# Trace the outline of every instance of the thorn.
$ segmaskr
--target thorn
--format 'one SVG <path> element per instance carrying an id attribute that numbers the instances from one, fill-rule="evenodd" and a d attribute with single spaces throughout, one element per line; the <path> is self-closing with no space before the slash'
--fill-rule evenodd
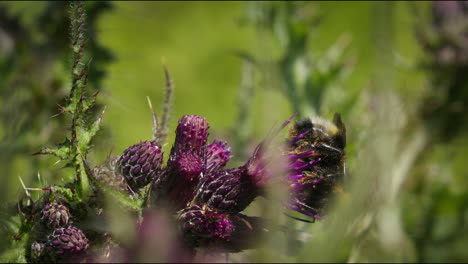
<path id="1" fill-rule="evenodd" d="M 112 155 L 112 152 L 115 146 L 116 145 L 112 145 L 110 150 L 107 156 L 107 159 L 110 159 Z"/>
<path id="2" fill-rule="evenodd" d="M 170 75 L 166 65 L 164 61 L 164 56 L 162 59 L 163 66 L 163 70 L 165 75 L 166 83 L 166 92 L 163 107 L 162 120 L 159 127 L 158 134 L 160 137 L 160 142 L 164 142 L 165 138 L 165 135 L 163 134 L 167 129 L 167 124 L 169 116 L 169 112 L 171 105 L 173 90 L 173 83 Z"/>
<path id="3" fill-rule="evenodd" d="M 239 216 L 236 216 L 239 220 L 245 223 L 247 227 L 251 230 L 253 230 L 253 228 L 251 224 L 245 219 Z"/>
<path id="4" fill-rule="evenodd" d="M 56 117 L 66 112 L 67 112 L 64 107 L 58 104 L 57 104 L 60 110 L 60 112 L 56 114 L 51 116 L 50 118 Z"/>
<path id="5" fill-rule="evenodd" d="M 36 191 L 49 191 L 51 190 L 50 187 L 45 187 L 47 188 L 26 188 L 27 190 Z"/>
<path id="6" fill-rule="evenodd" d="M 30 154 L 33 155 L 43 155 L 48 153 L 43 152 L 43 150 Z"/>
<path id="7" fill-rule="evenodd" d="M 100 114 L 99 119 L 98 117 L 99 122 L 102 120 L 107 107 L 108 106 L 104 106 L 104 107 L 101 113 Z"/>
<path id="8" fill-rule="evenodd" d="M 153 141 L 155 141 L 156 143 L 157 139 L 162 135 L 159 135 L 159 121 L 157 116 L 155 112 L 150 99 L 148 95 L 147 97 L 147 101 L 152 115 L 153 126 L 152 127 L 153 137 Z"/>
<path id="9" fill-rule="evenodd" d="M 23 181 L 19 175 L 18 177 L 20 182 L 22 186 L 25 191 L 27 197 L 30 198 L 31 196 L 29 192 L 28 193 L 28 189 L 25 185 Z"/>
<path id="10" fill-rule="evenodd" d="M 88 68 L 91 63 L 93 59 L 93 57 L 91 57 L 86 64 L 85 67 Z"/>

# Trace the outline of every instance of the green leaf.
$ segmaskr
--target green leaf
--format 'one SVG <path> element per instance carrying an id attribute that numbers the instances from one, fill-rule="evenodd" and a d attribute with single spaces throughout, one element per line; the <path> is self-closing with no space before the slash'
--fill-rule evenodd
<path id="1" fill-rule="evenodd" d="M 10 244 L 7 247 L 0 255 L 0 262 L 7 263 L 26 263 L 25 254 L 25 247 L 29 237 L 28 233 L 30 229 L 30 225 L 24 222 L 22 216 L 18 215 L 2 219 L 1 224 L 4 234 L 8 234 L 2 238 L 5 242 Z"/>
<path id="2" fill-rule="evenodd" d="M 38 152 L 33 154 L 34 155 L 39 155 L 46 154 L 53 155 L 61 159 L 62 160 L 68 159 L 70 158 L 70 154 L 71 142 L 69 139 L 66 139 L 63 143 L 59 144 L 54 148 L 45 148 Z"/>
<path id="3" fill-rule="evenodd" d="M 72 189 L 65 187 L 55 185 L 50 187 L 52 193 L 56 194 L 56 193 L 60 194 L 66 198 L 68 202 L 76 202 L 78 201 L 76 195 L 72 190 Z"/>
<path id="4" fill-rule="evenodd" d="M 27 240 L 26 235 L 19 241 L 15 241 L 9 248 L 2 252 L 0 256 L 0 262 L 5 263 L 25 263 L 27 262 L 25 256 L 25 247 L 24 249 Z"/>
<path id="5" fill-rule="evenodd" d="M 97 180 L 88 165 L 85 160 L 84 165 L 86 172 L 89 177 L 90 181 L 97 187 L 101 189 L 106 193 L 110 195 L 118 201 L 120 205 L 121 205 L 126 208 L 140 212 L 144 201 L 143 199 L 139 199 L 135 201 L 129 198 L 127 193 L 123 193 L 115 190 L 105 184 L 102 183 Z"/>
<path id="6" fill-rule="evenodd" d="M 104 191 L 106 193 L 110 195 L 118 201 L 120 205 L 129 209 L 134 210 L 138 212 L 140 212 L 142 207 L 143 199 L 135 201 L 129 198 L 127 193 L 123 193 L 115 190 L 104 184 L 98 181 L 94 178 L 94 175 L 90 175 L 90 178 L 93 184 Z"/>

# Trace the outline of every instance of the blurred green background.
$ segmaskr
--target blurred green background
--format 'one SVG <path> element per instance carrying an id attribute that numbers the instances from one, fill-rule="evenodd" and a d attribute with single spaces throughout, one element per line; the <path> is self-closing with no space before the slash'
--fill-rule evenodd
<path id="1" fill-rule="evenodd" d="M 264 249 L 250 255 L 255 261 L 418 261 L 422 262 L 467 261 L 468 187 L 465 161 L 468 157 L 465 119 L 453 119 L 461 132 L 445 134 L 436 133 L 441 124 L 451 120 L 444 112 L 434 112 L 437 122 L 422 114 L 426 99 L 446 88 L 434 79 L 435 74 L 450 80 L 454 67 L 446 67 L 448 71 L 426 67 L 432 56 L 424 51 L 415 34 L 431 26 L 430 2 L 296 2 L 170 2 L 86 2 L 89 14 L 91 67 L 96 73 L 90 82 L 92 90 L 100 90 L 99 103 L 107 106 L 104 123 L 90 158 L 93 164 L 101 163 L 110 152 L 118 154 L 134 143 L 151 138 L 151 117 L 146 98 L 150 97 L 157 112 L 161 113 L 165 84 L 162 61 L 167 65 L 176 86 L 169 125 L 168 152 L 178 118 L 186 113 L 205 116 L 211 127 L 211 137 L 233 141 L 234 164 L 239 163 L 276 122 L 281 122 L 298 110 L 302 116 L 317 115 L 330 119 L 335 112 L 341 112 L 348 131 L 348 169 L 350 176 L 346 185 L 352 201 L 339 202 L 329 221 L 299 227 L 312 238 L 300 238 L 301 243 L 290 256 L 277 249 L 288 245 L 273 241 Z M 45 2 L 1 2 L 0 47 L 0 102 L 2 114 L 0 129 L 1 204 L 13 203 L 23 192 L 18 176 L 29 186 L 38 187 L 44 184 L 37 180 L 37 173 L 49 183 L 59 183 L 70 171 L 61 168 L 54 158 L 30 156 L 44 146 L 61 141 L 69 123 L 62 117 L 51 118 L 68 92 L 70 62 L 66 21 L 66 4 Z M 459 97 L 464 112 L 465 97 Z M 467 90 L 465 82 L 456 89 Z M 441 102 L 449 102 L 451 98 L 444 96 Z"/>

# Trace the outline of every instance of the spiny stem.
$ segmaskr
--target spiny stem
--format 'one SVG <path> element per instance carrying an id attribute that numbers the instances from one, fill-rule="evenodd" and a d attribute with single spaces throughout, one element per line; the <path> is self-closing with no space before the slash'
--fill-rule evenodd
<path id="1" fill-rule="evenodd" d="M 85 47 L 86 21 L 86 16 L 82 1 L 77 1 L 76 3 L 72 2 L 70 8 L 70 12 L 71 22 L 70 27 L 72 43 L 72 51 L 74 55 L 73 61 L 72 72 L 72 86 L 69 100 L 70 100 L 71 111 L 75 110 L 77 102 L 82 93 L 81 94 L 81 90 L 86 86 L 87 73 L 83 57 Z"/>
<path id="2" fill-rule="evenodd" d="M 167 124 L 169 117 L 169 113 L 171 106 L 173 91 L 173 82 L 168 70 L 165 64 L 163 64 L 163 68 L 165 76 L 166 82 L 166 91 L 164 103 L 162 116 L 161 120 L 161 124 L 159 127 L 158 135 L 160 138 L 157 142 L 163 143 L 165 140 L 167 128 Z"/>

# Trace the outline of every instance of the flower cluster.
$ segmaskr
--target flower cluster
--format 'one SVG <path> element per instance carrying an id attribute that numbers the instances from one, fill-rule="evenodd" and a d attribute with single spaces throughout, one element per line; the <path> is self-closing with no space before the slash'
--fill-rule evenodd
<path id="1" fill-rule="evenodd" d="M 121 172 L 129 185 L 137 192 L 147 184 L 152 183 L 151 192 L 158 198 L 154 201 L 155 205 L 164 206 L 175 214 L 184 240 L 191 247 L 226 247 L 239 230 L 240 213 L 255 199 L 270 182 L 272 171 L 267 167 L 266 148 L 266 141 L 259 144 L 245 164 L 236 168 L 224 168 L 231 156 L 231 151 L 226 142 L 215 140 L 208 145 L 209 126 L 205 118 L 195 115 L 185 115 L 179 121 L 176 130 L 176 137 L 165 168 L 161 163 L 163 153 L 161 147 L 152 142 L 142 142 L 128 148 L 119 159 L 117 170 Z M 290 197 L 286 207 L 314 218 L 320 218 L 331 193 L 335 191 L 337 184 L 344 174 L 345 127 L 338 113 L 332 123 L 321 119 L 299 121 L 291 128 L 288 149 L 284 151 L 288 157 L 288 169 L 282 182 L 286 182 L 290 190 Z M 292 119 L 288 119 L 280 129 L 287 125 Z"/>
<path id="2" fill-rule="evenodd" d="M 142 199 L 149 194 L 155 198 L 150 200 L 148 206 L 160 209 L 165 209 L 176 223 L 178 239 L 189 252 L 193 252 L 197 247 L 227 252 L 237 252 L 255 245 L 251 242 L 263 233 L 265 220 L 257 217 L 250 217 L 240 213 L 245 209 L 272 183 L 273 175 L 281 174 L 281 183 L 289 188 L 290 198 L 286 203 L 286 208 L 314 218 L 320 218 L 331 193 L 336 191 L 336 185 L 344 174 L 345 127 L 339 115 L 335 115 L 333 123 L 319 119 L 297 121 L 290 129 L 287 147 L 281 150 L 287 166 L 275 172 L 271 165 L 271 136 L 256 147 L 251 156 L 243 165 L 233 168 L 225 168 L 231 157 L 231 149 L 225 141 L 215 140 L 208 144 L 209 126 L 205 118 L 195 115 L 185 115 L 179 121 L 175 132 L 176 138 L 164 167 L 162 146 L 156 141 L 143 141 L 127 148 L 121 155 L 111 158 L 105 163 L 94 168 L 91 172 L 96 180 L 114 192 L 123 193 L 131 199 Z M 47 202 L 42 210 L 40 219 L 51 233 L 33 242 L 30 249 L 30 258 L 33 262 L 78 260 L 85 259 L 90 242 L 83 231 L 71 225 L 74 219 L 71 212 L 65 205 L 55 202 Z M 122 249 L 115 251 L 131 259 L 131 250 Z M 101 200 L 100 188 L 95 188 L 96 200 Z M 291 121 L 291 117 L 277 131 L 281 130 Z M 141 223 L 149 223 L 144 214 Z"/>
<path id="3" fill-rule="evenodd" d="M 228 244 L 236 228 L 233 220 L 242 211 L 260 194 L 266 175 L 258 146 L 254 154 L 242 167 L 228 169 L 224 168 L 231 156 L 231 150 L 225 141 L 215 140 L 208 145 L 209 126 L 205 118 L 195 115 L 185 115 L 179 121 L 175 132 L 176 136 L 166 166 L 162 167 L 162 158 L 163 154 L 160 147 L 153 142 L 141 142 L 128 148 L 120 157 L 116 165 L 116 170 L 121 173 L 130 187 L 137 193 L 147 185 L 151 183 L 151 191 L 155 198 L 154 205 L 163 206 L 176 215 L 179 222 L 183 239 L 190 247 L 209 246 L 223 247 L 223 243 Z"/>
<path id="4" fill-rule="evenodd" d="M 72 222 L 72 216 L 68 208 L 64 205 L 54 202 L 50 202 L 45 204 L 41 212 L 41 217 L 40 219 L 46 228 L 46 230 L 51 230 L 51 233 L 43 239 L 36 240 L 31 244 L 30 253 L 30 258 L 31 262 L 54 262 L 67 261 L 71 259 L 79 258 L 79 256 L 84 255 L 89 245 L 89 242 L 86 236 L 81 229 L 70 225 Z"/>

